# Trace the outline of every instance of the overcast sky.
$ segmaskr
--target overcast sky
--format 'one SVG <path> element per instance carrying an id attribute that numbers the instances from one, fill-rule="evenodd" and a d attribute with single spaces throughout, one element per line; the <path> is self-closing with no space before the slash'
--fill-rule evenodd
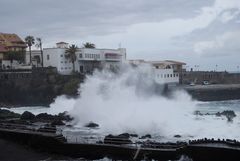
<path id="1" fill-rule="evenodd" d="M 0 0 L 0 32 L 15 33 L 19 35 L 23 38 L 28 35 L 32 35 L 43 39 L 44 47 L 53 47 L 56 42 L 63 41 L 80 46 L 85 42 L 90 42 L 95 43 L 98 48 L 117 48 L 120 46 L 127 49 L 127 59 L 134 59 L 159 60 L 172 59 L 186 62 L 188 68 L 199 68 L 196 70 L 224 70 L 237 71 L 240 64 L 240 0 Z"/>

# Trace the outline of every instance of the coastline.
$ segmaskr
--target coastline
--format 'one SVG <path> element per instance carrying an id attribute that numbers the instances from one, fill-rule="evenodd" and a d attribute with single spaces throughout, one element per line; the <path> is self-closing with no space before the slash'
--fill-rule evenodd
<path id="1" fill-rule="evenodd" d="M 240 99 L 240 84 L 214 84 L 210 85 L 203 85 L 187 86 L 185 85 L 179 88 L 185 90 L 187 93 L 191 95 L 193 99 L 195 99 L 199 101 L 218 101 L 231 100 L 235 100 Z"/>

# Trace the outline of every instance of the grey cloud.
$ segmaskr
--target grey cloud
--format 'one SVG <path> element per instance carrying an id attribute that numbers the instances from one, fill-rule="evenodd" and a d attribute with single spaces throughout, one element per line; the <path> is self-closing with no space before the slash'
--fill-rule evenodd
<path id="1" fill-rule="evenodd" d="M 195 16 L 202 7 L 211 5 L 214 1 L 204 0 L 199 1 L 179 0 L 136 0 L 132 1 L 128 0 L 40 0 L 23 0 L 19 1 L 13 0 L 1 0 L 0 3 L 1 8 L 0 13 L 0 20 L 5 24 L 0 26 L 0 31 L 5 32 L 16 32 L 22 35 L 30 34 L 35 35 L 42 35 L 48 37 L 53 37 L 60 38 L 65 36 L 68 38 L 85 37 L 91 35 L 103 35 L 118 32 L 124 32 L 127 26 L 134 24 L 148 22 L 158 22 L 166 19 L 175 18 L 189 18 Z"/>
<path id="2" fill-rule="evenodd" d="M 236 9 L 228 9 L 230 10 L 225 10 L 220 13 L 216 18 L 216 19 L 209 24 L 206 28 L 197 29 L 186 35 L 181 36 L 172 38 L 175 45 L 180 46 L 184 48 L 192 48 L 193 52 L 197 52 L 197 54 L 204 56 L 216 57 L 217 56 L 227 56 L 237 54 L 238 56 L 239 52 L 239 46 L 240 38 L 237 36 L 234 36 L 234 33 L 239 36 L 240 30 L 240 23 L 239 25 L 238 21 L 240 18 L 240 10 Z M 230 19 L 226 22 L 225 23 L 222 19 L 222 15 L 226 14 L 224 13 L 236 13 L 232 19 Z M 229 33 L 233 33 L 225 41 L 224 37 L 225 35 L 229 35 Z M 221 41 L 222 45 L 217 45 Z M 200 48 L 204 48 L 204 50 L 198 49 L 198 47 Z M 206 47 L 208 43 L 209 47 Z"/>

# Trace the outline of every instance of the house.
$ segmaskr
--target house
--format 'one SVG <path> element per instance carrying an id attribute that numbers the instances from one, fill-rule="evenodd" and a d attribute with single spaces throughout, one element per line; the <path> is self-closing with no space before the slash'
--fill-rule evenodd
<path id="1" fill-rule="evenodd" d="M 136 66 L 137 66 L 141 64 L 148 64 L 152 66 L 152 70 L 150 74 L 151 74 L 154 79 L 156 83 L 163 84 L 176 84 L 181 83 L 181 78 L 182 70 L 186 69 L 184 67 L 185 63 L 176 61 L 169 60 L 159 61 L 147 61 L 143 60 L 139 59 L 141 60 L 129 60 L 128 62 L 133 65 Z"/>
<path id="2" fill-rule="evenodd" d="M 32 50 L 31 53 L 32 61 L 32 65 L 36 67 L 42 67 L 41 63 L 42 65 L 42 62 L 41 51 L 39 50 Z M 26 64 L 30 64 L 30 51 L 26 51 L 25 60 L 25 62 Z"/>
<path id="3" fill-rule="evenodd" d="M 19 62 L 15 60 L 9 60 L 6 55 L 8 52 L 13 51 L 20 54 L 25 54 L 25 50 L 27 46 L 26 45 L 24 41 L 17 35 L 16 34 L 4 33 L 0 33 L 0 67 L 3 68 L 8 68 L 14 64 L 14 66 L 18 65 Z"/>
<path id="4" fill-rule="evenodd" d="M 26 47 L 27 47 L 25 43 L 18 35 L 14 34 L 4 33 L 0 33 L 0 44 L 8 51 L 25 51 Z"/>
<path id="5" fill-rule="evenodd" d="M 76 72 L 85 73 L 92 73 L 94 69 L 99 68 L 97 69 L 105 68 L 114 69 L 126 59 L 126 49 L 122 48 L 116 49 L 106 49 L 86 48 L 78 48 L 76 54 L 77 59 L 75 62 L 75 70 Z M 65 57 L 66 53 L 65 54 L 67 47 L 68 49 L 68 43 L 62 42 L 58 42 L 60 43 L 56 43 L 56 47 L 54 48 L 44 48 L 43 51 L 43 57 L 44 67 L 56 67 L 58 72 L 61 74 L 69 74 L 73 71 L 73 67 L 71 61 Z"/>

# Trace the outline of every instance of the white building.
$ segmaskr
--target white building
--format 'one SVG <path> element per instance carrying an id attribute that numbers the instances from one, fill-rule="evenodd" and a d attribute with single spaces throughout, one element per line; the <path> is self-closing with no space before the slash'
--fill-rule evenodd
<path id="1" fill-rule="evenodd" d="M 128 62 L 134 65 L 139 65 L 143 63 L 151 65 L 153 70 L 152 71 L 152 77 L 154 77 L 155 82 L 161 84 L 177 84 L 180 82 L 181 76 L 181 72 L 183 69 L 183 65 L 184 67 L 185 63 L 169 60 L 161 61 L 153 61 L 135 60 L 131 60 Z"/>
<path id="2" fill-rule="evenodd" d="M 41 63 L 42 65 L 42 62 L 41 51 L 39 50 L 32 50 L 31 53 L 32 61 L 32 65 L 36 67 L 42 67 Z M 28 51 L 26 51 L 25 59 L 25 63 L 26 65 L 30 65 L 30 52 Z"/>
<path id="3" fill-rule="evenodd" d="M 91 73 L 96 68 L 108 68 L 113 69 L 119 65 L 121 63 L 126 60 L 126 49 L 122 48 L 116 49 L 106 49 L 84 48 L 79 48 L 76 53 L 77 59 L 75 62 L 75 71 L 82 73 Z M 62 74 L 70 74 L 73 70 L 73 66 L 70 60 L 68 60 L 65 56 L 65 52 L 68 46 L 68 44 L 64 42 L 59 42 L 61 43 L 57 43 L 57 47 L 55 48 L 47 48 L 43 49 L 43 57 L 44 67 L 56 67 L 59 73 Z"/>

